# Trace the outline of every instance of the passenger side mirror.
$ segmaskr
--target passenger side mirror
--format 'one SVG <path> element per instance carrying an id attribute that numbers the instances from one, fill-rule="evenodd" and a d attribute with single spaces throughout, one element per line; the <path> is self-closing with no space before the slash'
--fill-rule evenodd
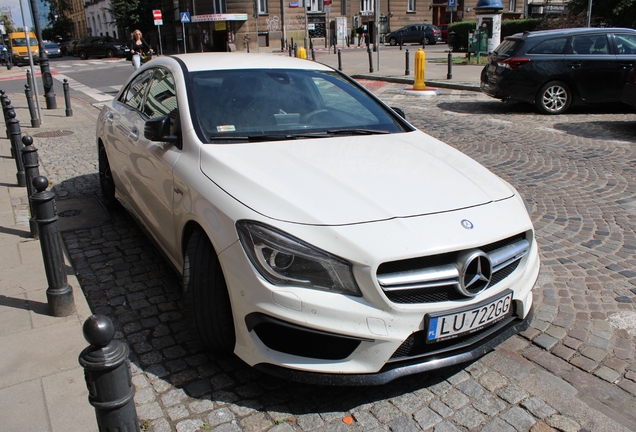
<path id="1" fill-rule="evenodd" d="M 404 119 L 406 120 L 406 117 L 404 111 L 400 108 L 396 107 L 392 107 L 390 108 L 394 111 Z"/>
<path id="2" fill-rule="evenodd" d="M 144 137 L 151 141 L 156 141 L 174 143 L 178 143 L 178 136 L 172 135 L 170 133 L 170 120 L 168 116 L 162 116 L 146 121 L 144 127 Z"/>

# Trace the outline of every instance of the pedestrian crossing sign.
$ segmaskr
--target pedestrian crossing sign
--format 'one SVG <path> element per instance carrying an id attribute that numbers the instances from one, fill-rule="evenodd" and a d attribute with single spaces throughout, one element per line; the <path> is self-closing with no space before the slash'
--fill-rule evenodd
<path id="1" fill-rule="evenodd" d="M 180 15 L 180 21 L 183 23 L 190 23 L 191 21 L 189 12 L 181 12 Z"/>

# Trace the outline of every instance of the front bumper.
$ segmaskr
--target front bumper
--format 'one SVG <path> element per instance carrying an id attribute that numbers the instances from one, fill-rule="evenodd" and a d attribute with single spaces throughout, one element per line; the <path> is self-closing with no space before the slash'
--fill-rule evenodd
<path id="1" fill-rule="evenodd" d="M 364 374 L 349 374 L 319 373 L 290 369 L 266 363 L 256 364 L 254 368 L 274 376 L 299 382 L 316 385 L 360 386 L 385 384 L 403 376 L 435 370 L 476 360 L 512 336 L 527 329 L 533 316 L 532 307 L 524 319 L 512 319 L 494 327 L 488 336 L 484 338 L 482 343 L 458 350 L 451 355 L 440 357 L 434 356 L 425 360 L 417 359 L 411 359 L 403 362 L 387 363 L 378 373 Z"/>

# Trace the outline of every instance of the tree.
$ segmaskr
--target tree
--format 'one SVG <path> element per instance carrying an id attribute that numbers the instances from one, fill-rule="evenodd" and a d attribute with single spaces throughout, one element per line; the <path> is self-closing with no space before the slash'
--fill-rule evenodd
<path id="1" fill-rule="evenodd" d="M 8 16 L 3 14 L 4 15 L 0 15 L 0 22 L 4 25 L 5 31 L 6 34 L 16 31 L 11 21 Z"/>
<path id="2" fill-rule="evenodd" d="M 636 28 L 636 0 L 594 0 L 592 7 L 592 15 L 591 26 L 600 26 L 625 27 Z M 583 13 L 587 18 L 587 13 L 589 4 L 589 0 L 570 0 L 568 4 L 568 10 L 574 14 L 579 14 Z"/>
<path id="3" fill-rule="evenodd" d="M 152 17 L 152 10 L 157 8 L 157 0 L 110 0 L 111 7 L 107 9 L 111 14 L 117 27 L 131 33 L 135 29 L 139 29 L 143 34 L 153 29 L 154 25 Z"/>
<path id="4" fill-rule="evenodd" d="M 73 32 L 73 23 L 69 16 L 72 12 L 72 6 L 69 0 L 46 0 L 49 4 L 49 13 L 48 17 L 50 22 L 54 24 L 50 27 L 42 30 L 42 38 L 48 40 L 59 40 L 60 38 L 63 40 L 69 38 Z"/>

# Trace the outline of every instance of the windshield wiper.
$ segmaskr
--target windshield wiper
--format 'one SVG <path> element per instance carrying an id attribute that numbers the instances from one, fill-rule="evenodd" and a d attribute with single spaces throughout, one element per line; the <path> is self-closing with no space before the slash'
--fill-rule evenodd
<path id="1" fill-rule="evenodd" d="M 329 132 L 313 132 L 311 133 L 292 133 L 270 134 L 261 135 L 239 136 L 212 136 L 209 138 L 211 142 L 221 143 L 236 142 L 255 142 L 272 141 L 291 140 L 311 138 L 322 138 L 332 136 Z"/>
<path id="2" fill-rule="evenodd" d="M 326 132 L 333 135 L 363 135 L 384 134 L 388 134 L 391 132 L 383 130 L 365 129 L 355 128 L 357 129 L 340 129 L 330 130 Z"/>

